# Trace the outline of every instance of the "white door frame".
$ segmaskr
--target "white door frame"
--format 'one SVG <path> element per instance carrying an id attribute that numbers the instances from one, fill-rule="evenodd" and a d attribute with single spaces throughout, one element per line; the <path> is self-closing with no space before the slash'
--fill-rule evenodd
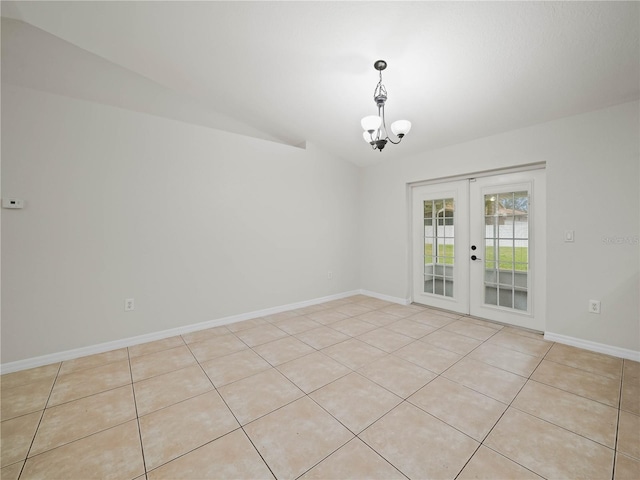
<path id="1" fill-rule="evenodd" d="M 406 183 L 407 218 L 407 259 L 408 263 L 407 280 L 407 297 L 410 303 L 414 301 L 413 281 L 415 272 L 414 233 L 414 217 L 413 194 L 414 188 L 418 187 L 459 181 L 498 175 L 544 169 L 546 168 L 546 162 L 538 162 L 515 167 L 474 172 L 467 174 L 436 178 L 431 180 L 426 180 Z M 544 270 L 538 273 L 535 288 L 537 291 L 537 295 L 541 295 L 543 299 L 546 295 L 545 285 L 542 281 L 546 278 L 546 262 L 542 261 L 539 267 Z M 544 219 L 539 227 L 546 233 L 545 224 Z M 538 245 L 538 248 L 546 249 L 546 245 Z M 544 205 L 540 213 L 544 214 Z M 545 309 L 544 302 L 542 302 L 543 307 L 538 307 Z M 546 239 L 546 235 L 542 237 Z"/>

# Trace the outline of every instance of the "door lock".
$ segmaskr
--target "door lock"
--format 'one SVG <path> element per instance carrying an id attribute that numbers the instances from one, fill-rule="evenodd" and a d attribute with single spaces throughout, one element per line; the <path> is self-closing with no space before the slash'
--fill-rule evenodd
<path id="1" fill-rule="evenodd" d="M 480 260 L 482 259 L 476 256 L 477 255 L 473 255 L 469 258 L 472 258 L 470 259 L 474 261 L 478 260 Z"/>

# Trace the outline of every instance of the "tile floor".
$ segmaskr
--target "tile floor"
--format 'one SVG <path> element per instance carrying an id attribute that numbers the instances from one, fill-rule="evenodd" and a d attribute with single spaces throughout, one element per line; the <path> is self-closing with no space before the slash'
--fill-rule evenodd
<path id="1" fill-rule="evenodd" d="M 1 431 L 1 477 L 6 480 L 39 478 L 58 479 L 112 478 L 117 479 L 321 479 L 344 478 L 417 479 L 640 478 L 640 364 L 544 341 L 542 335 L 418 306 L 401 306 L 359 295 L 345 299 L 2 376 Z"/>

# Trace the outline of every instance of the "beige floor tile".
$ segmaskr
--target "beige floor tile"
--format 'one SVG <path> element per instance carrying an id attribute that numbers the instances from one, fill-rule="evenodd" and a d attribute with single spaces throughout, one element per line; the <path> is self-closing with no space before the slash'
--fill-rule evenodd
<path id="1" fill-rule="evenodd" d="M 306 393 L 309 393 L 351 372 L 349 368 L 336 361 L 320 352 L 317 352 L 286 363 L 279 366 L 278 369 L 290 380 Z"/>
<path id="2" fill-rule="evenodd" d="M 542 478 L 529 470 L 488 448 L 481 446 L 470 460 L 456 480 L 471 480 L 475 479 L 482 480 L 510 479 L 529 480 L 541 480 Z"/>
<path id="3" fill-rule="evenodd" d="M 464 356 L 482 344 L 482 341 L 466 336 L 440 329 L 423 337 L 421 340 L 437 347 L 451 351 Z"/>
<path id="4" fill-rule="evenodd" d="M 402 318 L 408 317 L 420 312 L 423 309 L 416 308 L 409 306 L 395 304 L 383 308 L 378 311 L 391 314 L 396 316 Z"/>
<path id="5" fill-rule="evenodd" d="M 278 479 L 291 479 L 296 478 L 346 443 L 355 436 L 308 397 L 304 397 L 274 412 L 251 423 L 245 427 L 245 431 Z"/>
<path id="6" fill-rule="evenodd" d="M 51 379 L 55 378 L 58 373 L 61 363 L 52 364 L 43 366 L 20 371 L 2 375 L 0 378 L 0 384 L 2 389 L 7 389 L 39 381 Z"/>
<path id="7" fill-rule="evenodd" d="M 485 341 L 497 333 L 496 329 L 474 323 L 466 319 L 458 320 L 443 327 L 443 330 L 473 338 L 481 341 Z"/>
<path id="8" fill-rule="evenodd" d="M 368 306 L 373 309 L 380 309 L 389 306 L 393 305 L 393 303 L 381 299 L 370 297 L 366 297 L 368 298 L 356 300 L 353 302 Z"/>
<path id="9" fill-rule="evenodd" d="M 153 469 L 205 444 L 238 428 L 238 423 L 217 392 L 211 391 L 141 417 L 139 421 L 146 465 L 147 469 Z"/>
<path id="10" fill-rule="evenodd" d="M 238 429 L 230 433 L 152 471 L 148 475 L 148 480 L 185 479 L 213 480 L 224 479 L 270 479 L 274 478 L 260 456 L 242 430 Z"/>
<path id="11" fill-rule="evenodd" d="M 440 312 L 435 312 L 430 310 L 426 310 L 418 313 L 415 313 L 408 318 L 413 321 L 419 322 L 435 328 L 441 328 L 454 322 L 455 322 L 457 317 L 453 318 Z"/>
<path id="12" fill-rule="evenodd" d="M 419 339 L 436 330 L 436 328 L 428 325 L 411 320 L 410 318 L 404 318 L 386 326 L 386 328 L 397 333 L 416 339 Z"/>
<path id="13" fill-rule="evenodd" d="M 632 361 L 633 360 L 624 359 L 623 373 L 623 377 L 625 380 L 630 379 L 628 380 L 634 379 L 638 381 L 637 383 L 640 383 L 640 362 Z"/>
<path id="14" fill-rule="evenodd" d="M 452 479 L 459 473 L 480 444 L 474 440 L 414 406 L 405 402 L 397 407 L 358 436 L 378 453 L 408 477 L 419 479 L 425 478 Z M 438 452 L 438 455 L 426 455 L 425 452 Z"/>
<path id="15" fill-rule="evenodd" d="M 416 341 L 400 349 L 393 353 L 395 355 L 430 371 L 439 374 L 461 359 L 463 357 L 449 350 L 445 350 L 421 341 Z"/>
<path id="16" fill-rule="evenodd" d="M 409 398 L 408 401 L 480 442 L 484 439 L 506 409 L 507 405 L 468 388 L 448 380 L 442 376 L 434 380 Z"/>
<path id="17" fill-rule="evenodd" d="M 350 302 L 356 302 L 356 303 L 368 301 L 371 299 L 375 299 L 375 297 L 371 297 L 367 295 L 361 294 L 358 294 L 347 297 L 346 296 L 345 300 L 350 300 Z"/>
<path id="18" fill-rule="evenodd" d="M 307 315 L 330 309 L 330 308 L 323 304 L 315 304 L 317 305 L 312 305 L 294 310 L 293 311 L 298 314 L 301 315 Z"/>
<path id="19" fill-rule="evenodd" d="M 366 366 L 361 368 L 358 372 L 395 394 L 402 398 L 406 398 L 434 379 L 436 374 L 403 359 L 392 355 L 388 355 Z"/>
<path id="20" fill-rule="evenodd" d="M 131 359 L 131 370 L 134 382 L 191 366 L 197 363 L 193 355 L 187 346 L 183 345 L 178 347 L 136 357 Z"/>
<path id="21" fill-rule="evenodd" d="M 544 341 L 544 335 L 542 332 L 538 332 L 530 330 L 527 330 L 523 328 L 508 326 L 506 326 L 501 330 L 506 333 L 516 334 L 524 336 L 541 341 Z"/>
<path id="22" fill-rule="evenodd" d="M 18 480 L 24 463 L 23 461 L 1 468 L 0 473 L 0 478 L 3 480 Z"/>
<path id="23" fill-rule="evenodd" d="M 415 341 L 413 338 L 388 330 L 385 326 L 368 332 L 357 337 L 360 340 L 389 353 L 393 352 Z"/>
<path id="24" fill-rule="evenodd" d="M 210 328 L 196 331 L 188 333 L 182 335 L 183 340 L 187 344 L 203 341 L 216 337 L 223 335 L 227 335 L 231 333 L 229 329 L 225 326 L 218 326 Z"/>
<path id="25" fill-rule="evenodd" d="M 269 323 L 278 323 L 282 321 L 294 318 L 299 318 L 302 316 L 291 310 L 280 312 L 273 314 L 262 317 Z"/>
<path id="26" fill-rule="evenodd" d="M 240 340 L 233 334 L 222 335 L 200 342 L 193 343 L 189 345 L 189 348 L 197 360 L 197 361 L 201 363 L 211 359 L 223 356 L 249 348 L 245 343 Z"/>
<path id="27" fill-rule="evenodd" d="M 640 476 L 640 461 L 619 453 L 616 456 L 614 480 L 637 480 Z"/>
<path id="28" fill-rule="evenodd" d="M 316 322 L 324 325 L 328 325 L 338 321 L 343 320 L 351 317 L 343 313 L 338 312 L 334 310 L 322 310 L 307 314 L 308 318 Z"/>
<path id="29" fill-rule="evenodd" d="M 400 319 L 398 316 L 383 312 L 379 310 L 375 310 L 361 315 L 355 318 L 380 327 L 396 322 Z"/>
<path id="30" fill-rule="evenodd" d="M 542 356 L 546 354 L 548 350 L 552 347 L 553 343 L 541 339 L 537 339 L 505 331 L 500 331 L 489 339 L 488 343 L 494 344 L 509 349 L 515 350 L 527 354 L 535 356 Z"/>
<path id="31" fill-rule="evenodd" d="M 545 357 L 546 360 L 552 361 L 587 371 L 593 373 L 619 380 L 622 375 L 623 360 L 615 357 L 582 349 L 556 343 L 554 344 Z"/>
<path id="32" fill-rule="evenodd" d="M 335 307 L 352 304 L 358 303 L 352 300 L 348 297 L 344 298 L 342 298 L 325 302 L 321 305 L 324 305 L 328 307 L 326 308 L 337 308 Z"/>
<path id="33" fill-rule="evenodd" d="M 322 326 L 322 325 L 306 317 L 302 316 L 295 316 L 297 317 L 288 318 L 284 320 L 279 321 L 275 323 L 276 326 L 291 335 L 293 335 L 304 332 L 308 330 L 314 329 Z"/>
<path id="34" fill-rule="evenodd" d="M 210 360 L 201 364 L 202 367 L 215 386 L 219 387 L 253 375 L 262 371 L 272 368 L 271 365 L 251 349 L 247 349 L 232 354 Z"/>
<path id="35" fill-rule="evenodd" d="M 121 424 L 136 418 L 136 411 L 132 387 L 130 384 L 125 386 L 46 409 L 29 455 L 32 456 Z"/>
<path id="36" fill-rule="evenodd" d="M 354 433 L 357 434 L 370 425 L 400 403 L 402 399 L 357 373 L 352 373 L 315 391 L 309 396 Z"/>
<path id="37" fill-rule="evenodd" d="M 347 315 L 351 317 L 363 314 L 375 309 L 365 304 L 359 303 L 349 303 L 344 305 L 333 308 L 333 311 Z"/>
<path id="38" fill-rule="evenodd" d="M 503 403 L 509 404 L 517 394 L 525 383 L 527 378 L 522 377 L 475 360 L 465 358 L 444 372 L 442 375 L 451 380 L 495 399 Z"/>
<path id="39" fill-rule="evenodd" d="M 529 377 L 533 372 L 542 360 L 542 357 L 538 357 L 512 350 L 496 345 L 485 343 L 477 348 L 468 355 L 468 358 L 478 360 L 488 364 L 525 377 Z"/>
<path id="40" fill-rule="evenodd" d="M 271 324 L 266 324 L 237 332 L 236 336 L 249 346 L 254 347 L 260 345 L 288 336 L 288 333 Z"/>
<path id="41" fill-rule="evenodd" d="M 315 349 L 293 336 L 289 336 L 254 348 L 255 351 L 272 365 L 276 366 L 314 352 Z"/>
<path id="42" fill-rule="evenodd" d="M 339 331 L 349 336 L 354 337 L 375 329 L 378 328 L 376 325 L 364 321 L 354 317 L 351 317 L 344 320 L 341 320 L 332 324 L 331 323 L 331 328 Z"/>
<path id="43" fill-rule="evenodd" d="M 621 410 L 619 420 L 617 447 L 618 451 L 637 460 L 640 460 L 640 416 L 635 415 Z"/>
<path id="44" fill-rule="evenodd" d="M 355 438 L 325 459 L 302 476 L 300 480 L 340 480 L 344 479 L 357 480 L 390 480 L 394 479 L 402 480 L 407 478 L 360 440 Z"/>
<path id="45" fill-rule="evenodd" d="M 52 406 L 67 402 L 126 385 L 131 383 L 131 374 L 128 360 L 123 360 L 88 369 L 81 370 L 65 375 L 58 375 L 47 406 Z"/>
<path id="46" fill-rule="evenodd" d="M 620 409 L 639 415 L 640 415 L 640 380 L 633 377 L 626 376 L 623 381 L 622 388 Z"/>
<path id="47" fill-rule="evenodd" d="M 16 417 L 44 409 L 54 384 L 55 376 L 40 380 L 10 388 L 1 388 L 0 415 L 3 421 Z"/>
<path id="48" fill-rule="evenodd" d="M 244 330 L 264 325 L 268 323 L 264 318 L 256 318 L 242 321 L 241 321 L 226 325 L 226 326 L 230 331 L 235 333 Z"/>
<path id="49" fill-rule="evenodd" d="M 509 408 L 489 435 L 484 444 L 523 466 L 546 478 L 570 478 L 597 479 L 610 478 L 613 467 L 613 450 L 562 428 L 512 408 Z"/>
<path id="50" fill-rule="evenodd" d="M 474 317 L 468 316 L 463 316 L 459 319 L 473 324 L 498 330 L 502 330 L 506 327 L 504 325 L 490 321 Z"/>
<path id="51" fill-rule="evenodd" d="M 23 472 L 20 478 L 24 480 L 44 478 L 61 479 L 83 479 L 94 478 L 109 479 L 134 478 L 144 473 L 144 469 L 137 422 L 134 420 L 30 458 L 26 462 Z"/>
<path id="52" fill-rule="evenodd" d="M 63 375 L 87 368 L 91 368 L 118 361 L 127 360 L 129 357 L 127 348 L 123 348 L 114 350 L 92 355 L 81 357 L 63 362 L 58 375 Z"/>
<path id="53" fill-rule="evenodd" d="M 343 342 L 333 345 L 322 350 L 322 352 L 337 361 L 354 370 L 371 363 L 377 359 L 387 355 L 384 351 L 353 338 Z"/>
<path id="54" fill-rule="evenodd" d="M 219 392 L 240 423 L 244 425 L 285 405 L 303 396 L 303 392 L 274 368 L 219 388 Z"/>
<path id="55" fill-rule="evenodd" d="M 451 311 L 438 309 L 434 308 L 426 307 L 423 306 L 419 311 L 433 315 L 438 315 L 454 319 L 455 320 L 465 317 L 465 316 L 459 313 Z"/>
<path id="56" fill-rule="evenodd" d="M 134 384 L 134 390 L 138 414 L 141 416 L 190 398 L 208 392 L 214 388 L 206 374 L 202 370 L 200 366 L 196 365 L 138 382 Z"/>
<path id="57" fill-rule="evenodd" d="M 306 331 L 295 335 L 298 339 L 311 346 L 316 349 L 321 349 L 349 339 L 351 337 L 331 328 L 324 326 L 318 328 Z"/>
<path id="58" fill-rule="evenodd" d="M 533 381 L 529 381 L 520 392 L 512 404 L 513 407 L 574 432 L 611 448 L 615 448 L 616 429 L 618 413 L 616 409 L 595 401 L 549 386 Z"/>
<path id="59" fill-rule="evenodd" d="M 0 425 L 0 437 L 1 441 L 0 458 L 0 466 L 4 467 L 26 459 L 27 455 L 35 434 L 43 412 L 37 412 L 25 415 L 4 421 Z"/>
<path id="60" fill-rule="evenodd" d="M 175 336 L 167 338 L 128 347 L 130 359 L 131 358 L 173 348 L 184 345 L 185 343 L 181 336 Z"/>
<path id="61" fill-rule="evenodd" d="M 557 388 L 601 402 L 617 408 L 620 392 L 620 380 L 617 380 L 546 360 L 543 360 L 531 377 L 531 379 Z"/>

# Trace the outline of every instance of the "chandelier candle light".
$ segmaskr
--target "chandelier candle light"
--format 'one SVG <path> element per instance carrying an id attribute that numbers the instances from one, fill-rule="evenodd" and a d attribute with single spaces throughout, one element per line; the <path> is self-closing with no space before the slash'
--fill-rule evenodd
<path id="1" fill-rule="evenodd" d="M 364 117 L 360 122 L 364 130 L 363 135 L 364 140 L 372 146 L 372 149 L 381 151 L 387 143 L 398 144 L 402 139 L 411 129 L 411 122 L 407 120 L 400 120 L 396 121 L 391 124 L 391 130 L 394 135 L 398 137 L 398 141 L 394 141 L 388 136 L 386 126 L 384 109 L 387 98 L 387 92 L 385 87 L 382 83 L 382 71 L 388 66 L 385 60 L 379 60 L 374 63 L 374 68 L 379 71 L 379 81 L 374 92 L 374 100 L 378 109 L 378 115 L 372 115 Z"/>

